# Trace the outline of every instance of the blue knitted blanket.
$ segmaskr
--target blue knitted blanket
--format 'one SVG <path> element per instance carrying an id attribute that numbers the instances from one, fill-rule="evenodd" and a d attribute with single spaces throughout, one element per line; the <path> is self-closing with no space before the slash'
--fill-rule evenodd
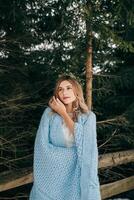
<path id="1" fill-rule="evenodd" d="M 90 111 L 86 114 L 80 114 L 77 121 L 74 125 L 74 133 L 75 141 L 74 145 L 70 147 L 66 147 L 64 142 L 62 124 L 63 120 L 61 116 L 56 113 L 52 113 L 51 107 L 47 107 L 44 112 L 41 119 L 37 133 L 34 146 L 34 152 L 33 181 L 33 185 L 30 194 L 30 200 L 101 200 L 99 179 L 98 176 L 98 153 L 96 133 L 96 117 L 94 113 Z"/>

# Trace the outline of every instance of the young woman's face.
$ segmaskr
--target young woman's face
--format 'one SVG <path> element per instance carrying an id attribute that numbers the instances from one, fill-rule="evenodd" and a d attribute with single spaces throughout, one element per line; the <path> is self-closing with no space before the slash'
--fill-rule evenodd
<path id="1" fill-rule="evenodd" d="M 73 86 L 69 81 L 65 80 L 66 81 L 62 81 L 59 86 L 58 91 L 58 95 L 60 100 L 65 104 L 69 104 L 73 102 L 76 98 L 76 97 L 73 90 Z"/>

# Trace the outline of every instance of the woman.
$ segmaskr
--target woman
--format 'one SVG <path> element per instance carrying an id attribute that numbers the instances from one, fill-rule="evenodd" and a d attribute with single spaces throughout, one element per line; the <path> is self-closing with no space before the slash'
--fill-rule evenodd
<path id="1" fill-rule="evenodd" d="M 42 116 L 36 137 L 35 142 L 34 151 L 34 155 L 33 186 L 30 195 L 30 200 L 101 200 L 100 189 L 98 174 L 98 152 L 96 134 L 96 118 L 95 114 L 91 111 L 89 111 L 87 106 L 84 100 L 82 88 L 76 79 L 66 75 L 59 78 L 56 84 L 53 97 L 49 100 L 49 106 L 45 110 Z"/>

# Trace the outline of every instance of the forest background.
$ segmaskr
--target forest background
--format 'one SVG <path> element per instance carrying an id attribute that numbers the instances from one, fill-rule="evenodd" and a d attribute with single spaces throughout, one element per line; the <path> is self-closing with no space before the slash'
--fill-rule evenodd
<path id="1" fill-rule="evenodd" d="M 88 1 L 68 0 L 9 0 L 0 0 L 0 168 L 1 172 L 6 171 L 32 167 L 33 163 L 33 148 L 35 136 L 41 115 L 47 105 L 48 101 L 52 94 L 56 80 L 61 73 L 72 73 L 78 78 L 82 85 L 85 94 L 86 79 L 85 78 L 85 68 L 87 57 L 87 48 L 89 41 L 92 41 L 93 68 L 92 107 L 97 117 L 97 126 L 99 154 L 128 150 L 134 148 L 134 4 L 133 0 L 92 0 Z M 99 170 L 101 184 L 112 182 L 133 174 L 133 164 L 129 163 L 111 169 Z M 31 185 L 15 190 L 8 194 L 3 193 L 3 199 L 7 197 L 22 196 L 27 200 Z M 132 193 L 123 194 L 123 197 L 132 198 Z"/>

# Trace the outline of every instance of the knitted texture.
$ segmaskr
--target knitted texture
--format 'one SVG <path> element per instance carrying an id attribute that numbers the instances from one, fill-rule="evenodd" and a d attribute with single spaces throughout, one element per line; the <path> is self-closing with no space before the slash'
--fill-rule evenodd
<path id="1" fill-rule="evenodd" d="M 79 115 L 78 120 L 74 125 L 74 144 L 69 147 L 66 146 L 66 142 L 64 137 L 63 128 L 63 118 L 56 113 L 52 113 L 51 107 L 47 107 L 44 112 L 41 119 L 37 133 L 34 146 L 34 158 L 33 177 L 34 175 L 33 185 L 32 189 L 30 193 L 30 200 L 101 200 L 100 191 L 98 175 L 98 153 L 96 135 L 96 118 L 94 112 L 88 112 L 87 114 L 83 114 Z"/>

